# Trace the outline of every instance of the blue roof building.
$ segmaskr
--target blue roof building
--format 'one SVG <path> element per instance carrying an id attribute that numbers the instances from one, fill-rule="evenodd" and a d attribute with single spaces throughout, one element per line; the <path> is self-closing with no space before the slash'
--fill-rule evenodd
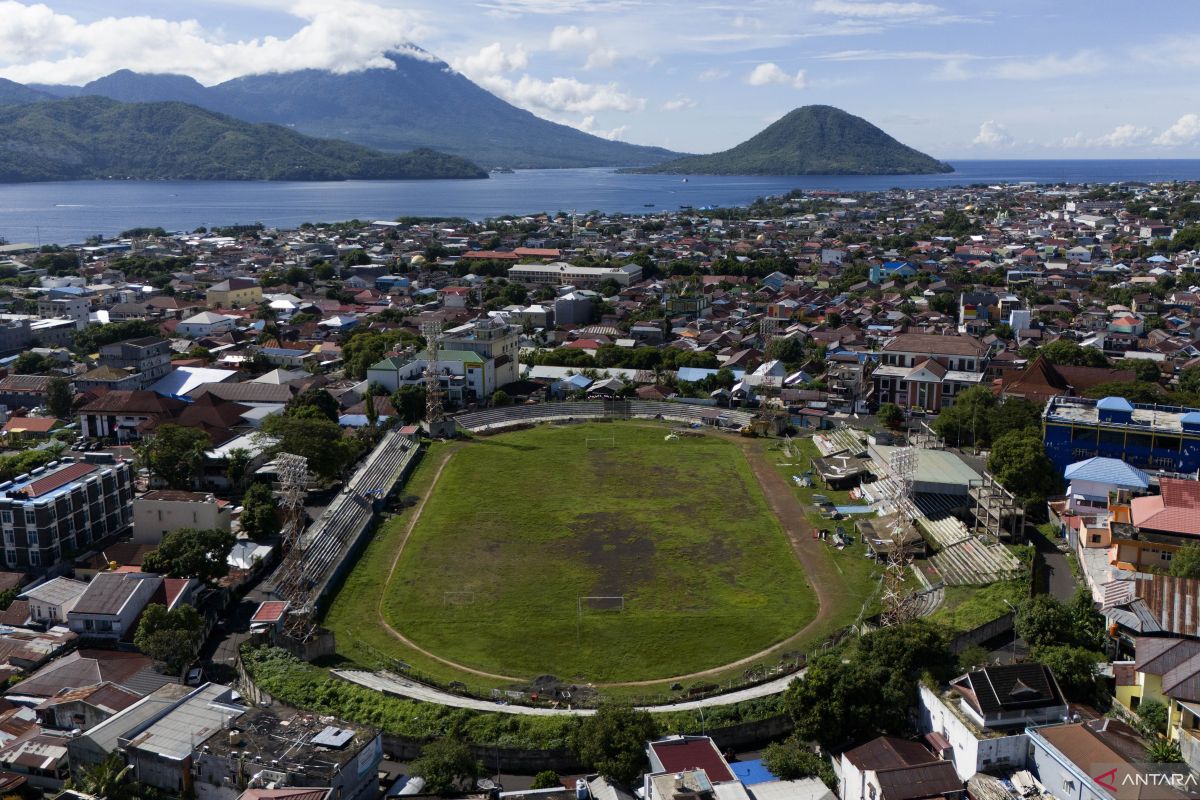
<path id="1" fill-rule="evenodd" d="M 1097 457 L 1119 461 L 1138 470 L 1157 470 L 1188 474 L 1200 471 L 1200 409 L 1131 403 L 1123 398 L 1109 397 L 1097 400 L 1056 396 L 1049 401 L 1043 414 L 1043 440 L 1047 455 L 1064 472 L 1075 464 Z M 1082 468 L 1086 473 L 1104 473 L 1101 467 Z M 1133 480 L 1135 476 L 1127 475 L 1121 480 Z"/>

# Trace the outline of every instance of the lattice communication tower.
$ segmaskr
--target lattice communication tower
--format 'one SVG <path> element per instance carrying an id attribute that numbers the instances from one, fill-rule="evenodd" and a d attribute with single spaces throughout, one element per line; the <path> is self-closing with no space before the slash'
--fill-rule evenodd
<path id="1" fill-rule="evenodd" d="M 909 518 L 913 483 L 916 470 L 918 451 L 912 447 L 894 449 L 889 459 L 892 476 L 891 504 L 894 514 L 892 529 L 892 544 L 884 574 L 883 610 L 880 621 L 884 627 L 898 625 L 911 619 L 914 609 L 913 594 L 905 589 L 904 582 L 909 568 L 910 556 L 907 540 L 912 524 Z"/>

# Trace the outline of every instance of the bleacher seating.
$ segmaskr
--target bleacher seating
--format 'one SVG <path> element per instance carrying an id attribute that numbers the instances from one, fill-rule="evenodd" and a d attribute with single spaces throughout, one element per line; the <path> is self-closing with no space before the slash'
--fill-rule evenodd
<path id="1" fill-rule="evenodd" d="M 627 403 L 607 404 L 602 401 L 582 401 L 497 407 L 458 415 L 454 419 L 462 429 L 472 432 L 490 431 L 523 424 L 575 420 L 635 418 L 656 418 L 687 423 L 696 422 L 711 424 L 715 422 L 724 427 L 742 427 L 753 419 L 752 412 L 717 408 L 710 406 L 675 402 L 634 400 Z"/>

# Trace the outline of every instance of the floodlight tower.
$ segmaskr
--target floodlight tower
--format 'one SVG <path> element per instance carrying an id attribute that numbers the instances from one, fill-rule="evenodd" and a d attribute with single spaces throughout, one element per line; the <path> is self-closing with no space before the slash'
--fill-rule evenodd
<path id="1" fill-rule="evenodd" d="M 892 507 L 894 518 L 891 535 L 892 545 L 884 575 L 883 609 L 880 621 L 884 627 L 902 624 L 912 618 L 914 609 L 913 594 L 905 589 L 904 582 L 909 568 L 910 556 L 906 540 L 912 524 L 908 516 L 910 514 L 912 489 L 917 462 L 917 450 L 912 447 L 896 448 L 889 458 L 892 476 Z"/>
<path id="2" fill-rule="evenodd" d="M 286 453 L 281 453 L 276 460 L 277 468 L 283 496 L 282 507 L 284 519 L 282 529 L 284 553 L 295 546 L 305 526 L 305 509 L 304 505 L 307 483 L 307 457 Z"/>
<path id="3" fill-rule="evenodd" d="M 421 325 L 422 331 L 427 343 L 427 364 L 424 374 L 426 397 L 426 420 L 431 426 L 444 420 L 444 411 L 442 394 L 438 371 L 441 330 L 441 324 L 437 322 L 428 322 Z"/>

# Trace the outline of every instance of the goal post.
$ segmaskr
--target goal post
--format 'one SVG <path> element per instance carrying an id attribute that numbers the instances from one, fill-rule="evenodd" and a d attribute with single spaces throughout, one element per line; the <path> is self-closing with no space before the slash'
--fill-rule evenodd
<path id="1" fill-rule="evenodd" d="M 625 608 L 625 596 L 577 596 L 577 612 L 581 617 L 585 610 L 603 612 L 623 612 Z"/>
<path id="2" fill-rule="evenodd" d="M 586 449 L 610 449 L 615 448 L 615 436 L 592 436 L 586 437 L 585 441 Z"/>
<path id="3" fill-rule="evenodd" d="M 443 608 L 474 605 L 475 601 L 475 591 L 465 590 L 463 591 L 443 591 Z"/>

